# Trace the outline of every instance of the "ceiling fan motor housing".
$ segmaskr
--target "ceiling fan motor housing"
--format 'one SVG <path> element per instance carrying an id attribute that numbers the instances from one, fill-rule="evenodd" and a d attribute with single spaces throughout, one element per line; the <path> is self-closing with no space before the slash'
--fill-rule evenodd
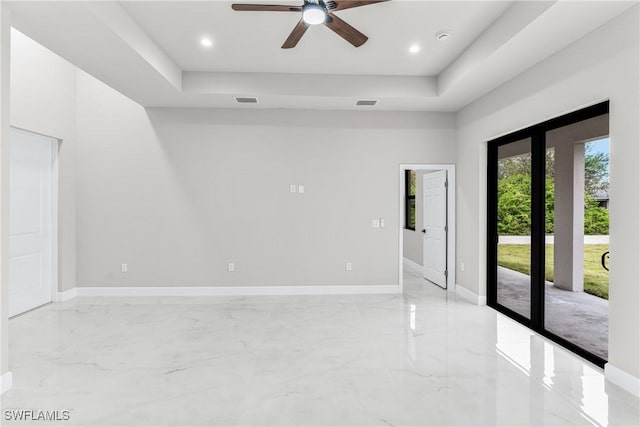
<path id="1" fill-rule="evenodd" d="M 247 11 L 294 12 L 302 13 L 302 17 L 282 46 L 283 49 L 290 49 L 296 46 L 302 37 L 310 26 L 324 25 L 355 47 L 359 47 L 368 41 L 368 37 L 346 22 L 339 17 L 334 12 L 380 3 L 388 2 L 389 0 L 303 0 L 303 6 L 260 4 L 232 4 L 232 9 L 238 11 Z"/>
<path id="2" fill-rule="evenodd" d="M 334 1 L 314 0 L 304 0 L 305 5 L 310 4 L 316 4 L 320 6 L 326 10 L 327 11 L 334 9 L 337 7 L 337 3 Z"/>

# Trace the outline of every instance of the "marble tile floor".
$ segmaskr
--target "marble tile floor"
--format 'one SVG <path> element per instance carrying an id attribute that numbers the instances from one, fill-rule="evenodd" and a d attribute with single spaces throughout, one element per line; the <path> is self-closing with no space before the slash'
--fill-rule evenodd
<path id="1" fill-rule="evenodd" d="M 10 320 L 10 364 L 15 386 L 1 397 L 2 425 L 121 426 L 322 426 L 567 425 L 640 425 L 639 400 L 604 380 L 601 370 L 489 308 L 475 306 L 407 272 L 404 295 L 172 298 L 80 298 L 43 307 Z M 70 420 L 50 423 L 6 421 L 4 409 L 69 410 Z"/>
<path id="2" fill-rule="evenodd" d="M 554 287 L 552 282 L 546 281 L 545 286 L 545 326 L 549 331 L 578 345 L 604 359 L 608 360 L 608 349 L 609 301 L 584 292 L 573 292 Z M 525 274 L 502 267 L 498 267 L 498 303 L 528 318 L 530 317 L 530 306 L 531 302 L 530 289 L 531 277 Z"/>

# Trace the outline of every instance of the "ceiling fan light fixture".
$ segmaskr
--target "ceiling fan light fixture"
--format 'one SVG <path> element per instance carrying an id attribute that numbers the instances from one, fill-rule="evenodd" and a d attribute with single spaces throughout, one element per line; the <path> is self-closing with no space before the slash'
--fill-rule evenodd
<path id="1" fill-rule="evenodd" d="M 323 7 L 318 4 L 312 3 L 307 3 L 303 8 L 302 13 L 302 17 L 305 23 L 312 25 L 317 25 L 325 23 L 327 18 L 327 12 Z"/>

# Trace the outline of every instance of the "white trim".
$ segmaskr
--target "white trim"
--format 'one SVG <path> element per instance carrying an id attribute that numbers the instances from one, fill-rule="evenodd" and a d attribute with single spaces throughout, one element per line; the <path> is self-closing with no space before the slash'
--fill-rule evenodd
<path id="1" fill-rule="evenodd" d="M 404 238 L 403 234 L 404 226 L 404 203 L 405 183 L 404 174 L 406 170 L 447 170 L 448 188 L 447 192 L 448 208 L 447 263 L 448 276 L 447 281 L 447 290 L 454 293 L 457 287 L 456 282 L 456 181 L 455 164 L 399 164 L 399 215 L 398 219 L 399 232 L 398 261 L 399 275 L 398 280 L 402 292 L 403 288 L 403 254 Z"/>
<path id="2" fill-rule="evenodd" d="M 640 379 L 615 366 L 610 363 L 606 363 L 604 369 L 605 379 L 625 390 L 638 397 L 640 397 Z"/>
<path id="3" fill-rule="evenodd" d="M 476 305 L 487 305 L 487 296 L 481 296 L 473 292 L 462 286 L 456 284 L 455 289 L 456 294 L 464 299 L 468 300 Z"/>
<path id="4" fill-rule="evenodd" d="M 62 302 L 67 301 L 74 298 L 78 296 L 77 288 L 72 288 L 65 291 L 60 292 L 56 292 L 54 299 L 55 302 Z"/>
<path id="5" fill-rule="evenodd" d="M 188 296 L 267 296 L 276 295 L 280 296 L 295 295 L 340 295 L 363 294 L 397 294 L 401 292 L 399 285 L 331 285 L 323 286 L 318 286 L 214 286 L 194 287 L 166 286 L 157 287 L 135 286 L 100 287 L 80 286 L 61 293 L 70 298 L 77 297 L 125 297 L 148 296 Z"/>
<path id="6" fill-rule="evenodd" d="M 52 271 L 51 290 L 51 301 L 57 301 L 57 297 L 59 274 L 59 200 L 59 149 L 61 140 L 50 137 L 48 137 L 53 139 L 52 150 L 53 161 L 52 170 L 52 242 L 52 252 L 51 267 Z"/>
<path id="7" fill-rule="evenodd" d="M 11 389 L 13 384 L 12 379 L 12 372 L 6 372 L 0 376 L 0 395 Z"/>
<path id="8" fill-rule="evenodd" d="M 417 274 L 424 275 L 424 267 L 421 265 L 405 257 L 403 257 L 403 268 L 406 270 L 411 271 Z"/>

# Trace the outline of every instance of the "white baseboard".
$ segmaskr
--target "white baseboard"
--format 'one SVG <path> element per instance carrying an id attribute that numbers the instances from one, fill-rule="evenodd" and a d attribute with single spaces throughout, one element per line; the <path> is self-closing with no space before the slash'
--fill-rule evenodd
<path id="1" fill-rule="evenodd" d="M 0 395 L 4 393 L 9 390 L 12 386 L 12 373 L 10 372 L 6 372 L 0 376 Z"/>
<path id="2" fill-rule="evenodd" d="M 629 392 L 638 397 L 640 397 L 640 378 L 638 378 L 609 363 L 605 364 L 605 378 L 612 383 Z"/>
<path id="3" fill-rule="evenodd" d="M 478 295 L 471 291 L 457 284 L 456 283 L 455 288 L 456 294 L 465 299 L 477 305 L 487 305 L 487 300 L 486 296 L 482 296 Z"/>
<path id="4" fill-rule="evenodd" d="M 403 266 L 406 271 L 410 271 L 416 274 L 423 275 L 424 275 L 424 267 L 421 265 L 405 257 L 403 257 Z"/>
<path id="5" fill-rule="evenodd" d="M 76 297 L 77 295 L 77 288 L 72 288 L 65 291 L 56 293 L 55 301 L 58 302 L 63 302 L 71 299 Z"/>
<path id="6" fill-rule="evenodd" d="M 179 287 L 175 286 L 159 287 L 124 286 L 112 287 L 102 287 L 80 286 L 67 291 L 72 297 L 115 297 L 156 296 L 166 297 L 175 296 L 266 296 L 275 295 L 279 296 L 296 295 L 338 295 L 361 294 L 397 294 L 401 292 L 400 285 L 328 285 L 326 286 L 243 286 L 233 287 L 227 286 L 215 287 L 211 286 L 203 287 Z"/>

